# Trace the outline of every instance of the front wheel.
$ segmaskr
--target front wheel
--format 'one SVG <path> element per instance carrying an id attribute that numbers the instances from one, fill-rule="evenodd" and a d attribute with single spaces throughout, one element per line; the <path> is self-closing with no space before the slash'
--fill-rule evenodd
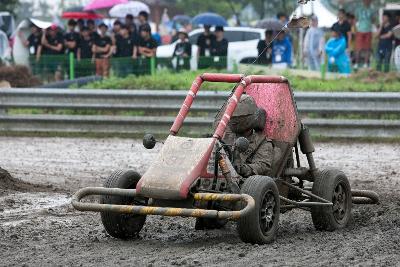
<path id="1" fill-rule="evenodd" d="M 334 206 L 316 206 L 311 209 L 312 220 L 314 225 L 317 230 L 323 230 L 332 231 L 346 227 L 351 217 L 352 199 L 350 184 L 346 176 L 342 171 L 334 169 L 327 169 L 319 172 L 316 176 L 312 189 L 312 193 L 332 202 Z"/>
<path id="2" fill-rule="evenodd" d="M 247 178 L 243 184 L 241 189 L 241 193 L 250 195 L 255 201 L 255 208 L 246 216 L 238 220 L 237 227 L 239 235 L 242 241 L 255 244 L 262 244 L 269 243 L 275 240 L 279 222 L 280 208 L 279 192 L 275 182 L 272 178 L 264 176 L 252 176 Z"/>
<path id="3" fill-rule="evenodd" d="M 101 219 L 104 227 L 108 234 L 116 238 L 125 239 L 136 237 L 144 225 L 146 219 L 146 215 L 140 215 L 124 214 L 109 212 L 101 212 Z M 137 172 L 130 170 L 118 170 L 111 174 L 104 183 L 104 188 L 112 188 L 135 189 L 137 184 L 141 177 Z M 100 203 L 103 204 L 126 205 L 138 205 L 143 206 L 147 205 L 147 199 L 134 197 L 109 196 L 105 195 L 100 197 Z"/>

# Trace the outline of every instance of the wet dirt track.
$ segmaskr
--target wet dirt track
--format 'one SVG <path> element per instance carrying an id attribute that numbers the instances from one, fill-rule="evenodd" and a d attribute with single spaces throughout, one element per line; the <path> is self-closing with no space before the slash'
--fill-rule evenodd
<path id="1" fill-rule="evenodd" d="M 319 232 L 314 229 L 309 213 L 302 211 L 292 211 L 282 215 L 277 241 L 272 244 L 263 246 L 243 244 L 237 236 L 233 222 L 223 230 L 194 231 L 194 219 L 148 217 L 139 240 L 123 241 L 111 238 L 103 231 L 99 214 L 76 212 L 69 204 L 71 193 L 82 186 L 99 185 L 114 170 L 120 168 L 133 168 L 142 173 L 157 154 L 159 147 L 152 151 L 144 150 L 139 140 L 117 139 L 21 138 L 0 137 L 0 166 L 9 171 L 14 177 L 37 184 L 46 185 L 39 190 L 24 192 L 0 189 L 0 265 L 9 266 L 22 265 L 33 266 L 44 265 L 95 266 L 99 265 L 156 266 L 174 265 L 189 266 L 227 265 L 242 266 L 355 266 L 400 266 L 400 144 L 342 143 L 317 143 L 315 156 L 318 167 L 338 167 L 346 172 L 353 188 L 376 190 L 381 195 L 382 204 L 375 206 L 354 206 L 352 224 L 346 229 L 335 232 Z"/>

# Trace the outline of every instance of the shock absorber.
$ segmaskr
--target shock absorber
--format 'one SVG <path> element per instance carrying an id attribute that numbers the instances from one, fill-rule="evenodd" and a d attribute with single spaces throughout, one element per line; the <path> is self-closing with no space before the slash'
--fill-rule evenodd
<path id="1" fill-rule="evenodd" d="M 240 192 L 240 188 L 239 187 L 232 179 L 231 172 L 228 166 L 224 157 L 220 154 L 219 153 L 219 157 L 218 164 L 221 170 L 221 171 L 227 182 L 228 188 L 231 192 L 235 193 L 239 193 Z"/>
<path id="2" fill-rule="evenodd" d="M 300 133 L 298 138 L 300 146 L 301 152 L 306 155 L 310 171 L 313 176 L 317 170 L 315 162 L 312 154 L 315 150 L 314 146 L 313 146 L 310 134 L 308 128 L 307 128 L 302 124 Z"/>

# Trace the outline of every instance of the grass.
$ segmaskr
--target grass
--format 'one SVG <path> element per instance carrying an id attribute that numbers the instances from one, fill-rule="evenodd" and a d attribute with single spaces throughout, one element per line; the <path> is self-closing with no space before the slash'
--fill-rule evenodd
<path id="1" fill-rule="evenodd" d="M 400 74 L 392 73 L 385 74 L 374 71 L 366 71 L 357 73 L 347 78 L 339 78 L 331 80 L 325 80 L 313 78 L 309 78 L 293 75 L 290 71 L 286 71 L 284 74 L 289 80 L 295 91 L 347 92 L 400 92 Z M 89 89 L 146 89 L 169 90 L 188 90 L 196 76 L 204 72 L 218 72 L 214 70 L 200 71 L 186 71 L 178 73 L 163 70 L 158 72 L 155 76 L 137 76 L 131 75 L 127 77 L 123 78 L 112 77 L 101 81 L 90 83 L 83 87 Z M 214 90 L 219 91 L 232 89 L 232 84 L 206 83 L 201 88 L 205 90 Z M 251 74 L 260 74 L 259 71 Z"/>

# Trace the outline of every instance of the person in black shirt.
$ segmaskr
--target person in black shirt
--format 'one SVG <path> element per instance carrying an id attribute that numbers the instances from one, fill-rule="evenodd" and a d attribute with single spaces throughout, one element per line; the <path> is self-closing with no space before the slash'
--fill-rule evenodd
<path id="1" fill-rule="evenodd" d="M 378 60 L 377 65 L 377 70 L 380 71 L 389 72 L 390 68 L 390 61 L 392 52 L 394 36 L 392 31 L 393 27 L 391 24 L 390 19 L 390 15 L 385 13 L 382 18 L 382 23 L 378 31 L 378 36 L 379 38 L 377 56 Z"/>
<path id="2" fill-rule="evenodd" d="M 129 33 L 128 28 L 124 25 L 120 28 L 120 33 L 116 37 L 116 47 L 114 64 L 116 68 L 117 75 L 123 77 L 133 73 L 132 65 L 132 58 L 136 60 L 136 42 Z"/>
<path id="3" fill-rule="evenodd" d="M 272 64 L 272 44 L 271 42 L 273 38 L 273 31 L 269 30 L 266 30 L 265 33 L 265 40 L 261 40 L 259 41 L 257 46 L 258 52 L 259 57 L 257 61 L 259 64 L 263 64 L 268 65 Z"/>
<path id="4" fill-rule="evenodd" d="M 33 24 L 30 25 L 31 33 L 26 40 L 25 37 L 22 31 L 18 31 L 18 35 L 21 40 L 21 41 L 25 47 L 29 49 L 29 56 L 30 54 L 29 60 L 31 69 L 34 75 L 40 74 L 42 71 L 39 64 L 40 58 L 39 47 L 41 46 L 42 32 L 40 28 Z"/>
<path id="5" fill-rule="evenodd" d="M 77 60 L 76 77 L 82 77 L 89 76 L 94 74 L 94 66 L 93 68 L 94 59 L 93 55 L 92 48 L 94 44 L 94 40 L 91 38 L 89 28 L 85 26 L 82 29 L 81 33 L 81 37 L 80 41 L 78 45 L 77 54 Z"/>
<path id="6" fill-rule="evenodd" d="M 41 45 L 43 55 L 60 55 L 64 53 L 63 38 L 63 36 L 61 32 L 59 32 L 58 28 L 56 25 L 52 25 L 52 26 L 45 30 L 45 34 L 42 35 Z"/>
<path id="7" fill-rule="evenodd" d="M 211 33 L 210 28 L 212 27 L 209 25 L 204 25 L 204 33 L 200 34 L 197 40 L 198 52 L 197 50 L 198 64 L 198 68 L 201 69 L 210 67 L 212 65 L 211 62 L 210 55 L 211 57 L 211 47 L 212 43 L 215 39 L 215 35 Z"/>
<path id="8" fill-rule="evenodd" d="M 224 37 L 224 30 L 222 26 L 217 26 L 215 29 L 215 34 L 216 38 L 213 41 L 211 45 L 211 54 L 213 57 L 213 66 L 219 69 L 226 68 L 227 66 L 228 43 L 228 41 Z"/>
<path id="9" fill-rule="evenodd" d="M 132 14 L 127 14 L 125 18 L 125 24 L 128 29 L 130 34 L 133 35 L 137 35 L 137 28 L 135 23 L 134 22 L 134 18 Z"/>
<path id="10" fill-rule="evenodd" d="M 140 37 L 138 43 L 138 55 L 144 57 L 149 57 L 147 58 L 153 57 L 156 55 L 157 45 L 157 41 L 152 38 L 151 34 L 151 30 L 150 26 L 146 25 L 148 26 L 144 26 L 141 28 Z"/>
<path id="11" fill-rule="evenodd" d="M 216 38 L 214 40 L 211 45 L 211 54 L 214 56 L 220 56 L 225 57 L 227 56 L 228 48 L 228 42 L 224 37 L 224 30 L 222 26 L 217 26 L 215 29 L 215 34 Z"/>
<path id="12" fill-rule="evenodd" d="M 28 48 L 29 50 L 29 54 L 36 57 L 38 54 L 39 46 L 41 46 L 41 42 L 42 36 L 41 29 L 36 26 L 37 25 L 31 24 L 30 26 L 31 30 L 31 34 L 29 35 L 27 39 L 25 39 L 25 38 L 22 31 L 19 31 L 18 34 L 24 46 Z M 35 59 L 39 60 L 40 55 Z"/>
<path id="13" fill-rule="evenodd" d="M 192 54 L 192 46 L 190 42 L 189 41 L 189 37 L 187 33 L 182 31 L 180 31 L 179 33 L 178 31 L 178 36 L 179 40 L 175 47 L 175 49 L 173 55 L 175 59 L 176 57 L 176 68 L 177 70 L 182 69 L 190 70 L 190 58 Z"/>
<path id="14" fill-rule="evenodd" d="M 95 21 L 91 19 L 87 20 L 87 26 L 89 30 L 91 37 L 91 38 L 95 40 L 99 35 L 96 30 L 96 28 Z"/>
<path id="15" fill-rule="evenodd" d="M 142 27 L 144 27 L 146 25 L 150 26 L 149 21 L 148 23 L 149 14 L 145 11 L 141 11 L 138 16 L 139 24 L 140 22 L 139 28 L 139 32 L 141 31 Z"/>
<path id="16" fill-rule="evenodd" d="M 91 38 L 89 29 L 87 29 L 89 28 L 85 26 L 82 28 L 82 32 L 81 34 L 82 36 L 80 41 L 78 45 L 77 56 L 78 60 L 85 59 L 91 59 L 93 56 L 92 48 L 94 44 L 94 40 Z"/>
<path id="17" fill-rule="evenodd" d="M 209 25 L 204 25 L 204 32 L 201 34 L 199 36 L 197 40 L 197 46 L 199 47 L 198 52 L 198 56 L 203 57 L 207 57 L 211 56 L 211 45 L 213 41 L 214 39 L 215 41 L 215 35 L 211 33 L 210 28 L 212 27 Z"/>
<path id="18" fill-rule="evenodd" d="M 72 19 L 68 21 L 68 27 L 67 31 L 64 35 L 64 39 L 65 51 L 66 54 L 73 53 L 76 58 L 77 54 L 77 51 L 80 38 L 79 33 L 75 32 L 75 28 L 77 23 L 73 20 Z"/>
<path id="19" fill-rule="evenodd" d="M 54 73 L 55 80 L 58 81 L 62 79 L 62 67 L 64 56 L 55 58 L 55 56 L 60 56 L 64 54 L 64 47 L 63 45 L 64 41 L 63 36 L 59 29 L 56 25 L 52 25 L 52 26 L 45 30 L 44 34 L 42 36 L 41 45 L 38 52 L 39 53 L 44 55 L 42 56 L 46 56 L 46 59 L 43 58 L 45 67 L 50 73 Z"/>
<path id="20" fill-rule="evenodd" d="M 83 19 L 78 19 L 77 21 L 77 25 L 79 33 L 81 34 L 85 25 L 85 23 Z"/>
<path id="21" fill-rule="evenodd" d="M 110 54 L 111 50 L 112 41 L 110 37 L 106 35 L 108 28 L 106 24 L 103 23 L 99 25 L 100 35 L 98 35 L 94 42 L 93 46 L 92 51 L 95 55 L 96 75 L 100 76 L 107 77 L 109 76 L 110 64 L 110 60 L 109 60 L 111 53 Z"/>
<path id="22" fill-rule="evenodd" d="M 140 37 L 138 41 L 138 61 L 137 61 L 139 65 L 138 67 L 141 71 L 143 74 L 147 74 L 151 73 L 151 59 L 149 58 L 153 58 L 156 56 L 157 44 L 156 40 L 151 36 L 151 30 L 150 26 L 147 25 L 142 27 L 140 33 Z"/>
<path id="23" fill-rule="evenodd" d="M 347 21 L 347 17 L 346 12 L 344 9 L 340 9 L 338 13 L 338 22 L 334 23 L 332 27 L 334 27 L 338 28 L 342 36 L 344 36 L 346 40 L 346 44 L 348 48 L 349 47 L 349 43 L 351 43 L 352 38 L 351 27 L 350 23 Z"/>

